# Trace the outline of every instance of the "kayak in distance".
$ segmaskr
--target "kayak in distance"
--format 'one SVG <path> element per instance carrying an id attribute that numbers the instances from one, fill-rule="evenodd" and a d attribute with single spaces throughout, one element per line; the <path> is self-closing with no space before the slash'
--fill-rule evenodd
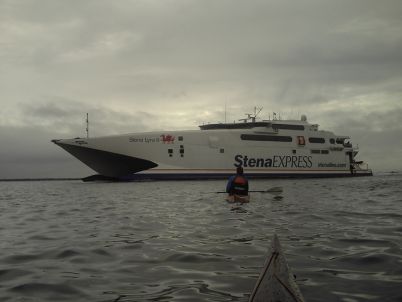
<path id="1" fill-rule="evenodd" d="M 270 302 L 305 302 L 305 301 L 295 281 L 295 277 L 290 270 L 281 247 L 277 236 L 275 233 L 271 245 L 271 252 L 268 257 L 258 279 L 250 297 L 248 302 L 255 302 L 259 301 Z"/>
<path id="2" fill-rule="evenodd" d="M 230 203 L 249 203 L 250 201 L 250 196 L 248 195 L 242 196 L 244 195 L 239 195 L 233 194 L 235 195 L 229 195 L 226 197 L 226 201 Z"/>

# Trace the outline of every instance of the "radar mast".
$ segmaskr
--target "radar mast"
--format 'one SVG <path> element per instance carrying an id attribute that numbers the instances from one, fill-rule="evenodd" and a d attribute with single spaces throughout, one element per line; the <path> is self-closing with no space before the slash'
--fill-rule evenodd
<path id="1" fill-rule="evenodd" d="M 247 117 L 248 118 L 240 119 L 238 120 L 241 121 L 242 121 L 246 123 L 246 121 L 247 123 L 250 119 L 252 123 L 256 122 L 256 119 L 259 113 L 262 111 L 263 107 L 254 107 L 254 113 L 246 113 Z"/>

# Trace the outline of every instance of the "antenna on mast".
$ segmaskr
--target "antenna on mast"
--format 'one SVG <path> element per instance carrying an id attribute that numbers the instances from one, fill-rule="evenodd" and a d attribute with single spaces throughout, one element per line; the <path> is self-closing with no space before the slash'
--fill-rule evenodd
<path id="1" fill-rule="evenodd" d="M 86 128 L 87 138 L 89 138 L 89 115 L 90 114 L 86 113 Z"/>
<path id="2" fill-rule="evenodd" d="M 226 125 L 227 119 L 227 105 L 225 101 L 225 113 L 224 117 L 225 123 Z"/>
<path id="3" fill-rule="evenodd" d="M 254 107 L 254 117 L 256 118 L 258 114 L 262 111 L 263 107 Z M 258 109 L 258 113 L 257 111 Z"/>
<path id="4" fill-rule="evenodd" d="M 248 117 L 252 119 L 252 122 L 256 122 L 256 119 L 259 113 L 262 111 L 263 107 L 254 107 L 254 115 L 250 117 L 250 116 Z"/>

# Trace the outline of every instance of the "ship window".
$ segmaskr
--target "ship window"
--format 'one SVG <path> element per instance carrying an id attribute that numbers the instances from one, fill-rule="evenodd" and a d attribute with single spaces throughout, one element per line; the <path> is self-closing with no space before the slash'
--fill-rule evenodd
<path id="1" fill-rule="evenodd" d="M 321 154 L 329 154 L 329 150 L 321 150 Z"/>
<path id="2" fill-rule="evenodd" d="M 314 154 L 320 154 L 320 150 L 313 150 L 315 149 L 311 150 L 311 153 Z"/>
<path id="3" fill-rule="evenodd" d="M 247 123 L 240 123 L 220 124 L 213 124 L 201 125 L 199 126 L 201 130 L 207 130 L 226 129 L 250 129 L 256 127 L 270 127 L 271 125 L 270 123 L 264 122 L 249 122 Z"/>
<path id="4" fill-rule="evenodd" d="M 299 146 L 305 146 L 305 140 L 304 136 L 297 136 L 297 142 Z"/>
<path id="5" fill-rule="evenodd" d="M 183 141 L 183 136 L 178 136 L 178 141 Z"/>
<path id="6" fill-rule="evenodd" d="M 242 140 L 257 141 L 267 141 L 286 142 L 292 142 L 292 137 L 288 136 L 284 136 L 268 135 L 262 135 L 246 134 L 242 134 L 241 137 Z"/>
<path id="7" fill-rule="evenodd" d="M 168 153 L 171 154 L 173 153 L 173 149 L 168 149 Z"/>
<path id="8" fill-rule="evenodd" d="M 325 143 L 325 139 L 324 138 L 314 137 L 310 137 L 309 140 L 310 143 L 319 143 L 323 144 Z"/>
<path id="9" fill-rule="evenodd" d="M 293 130 L 305 130 L 305 127 L 302 125 L 283 124 L 274 124 L 271 126 L 275 129 Z"/>
<path id="10" fill-rule="evenodd" d="M 220 150 L 220 153 L 224 153 L 224 149 L 222 147 Z"/>
<path id="11" fill-rule="evenodd" d="M 294 154 L 296 154 L 296 150 L 293 149 L 292 152 Z"/>
<path id="12" fill-rule="evenodd" d="M 335 144 L 335 139 L 333 138 L 331 138 L 330 141 L 331 144 Z"/>
<path id="13" fill-rule="evenodd" d="M 180 150 L 180 154 L 184 154 L 184 149 L 180 149 L 179 152 Z"/>

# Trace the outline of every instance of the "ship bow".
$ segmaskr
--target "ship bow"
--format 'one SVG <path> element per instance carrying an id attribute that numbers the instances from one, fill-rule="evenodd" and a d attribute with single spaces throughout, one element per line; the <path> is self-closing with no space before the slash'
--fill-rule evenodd
<path id="1" fill-rule="evenodd" d="M 124 177 L 137 172 L 150 169 L 158 166 L 157 164 L 151 161 L 144 159 L 121 154 L 82 146 L 72 145 L 68 143 L 65 143 L 61 140 L 51 140 L 56 144 L 97 172 L 102 175 L 117 178 Z"/>

